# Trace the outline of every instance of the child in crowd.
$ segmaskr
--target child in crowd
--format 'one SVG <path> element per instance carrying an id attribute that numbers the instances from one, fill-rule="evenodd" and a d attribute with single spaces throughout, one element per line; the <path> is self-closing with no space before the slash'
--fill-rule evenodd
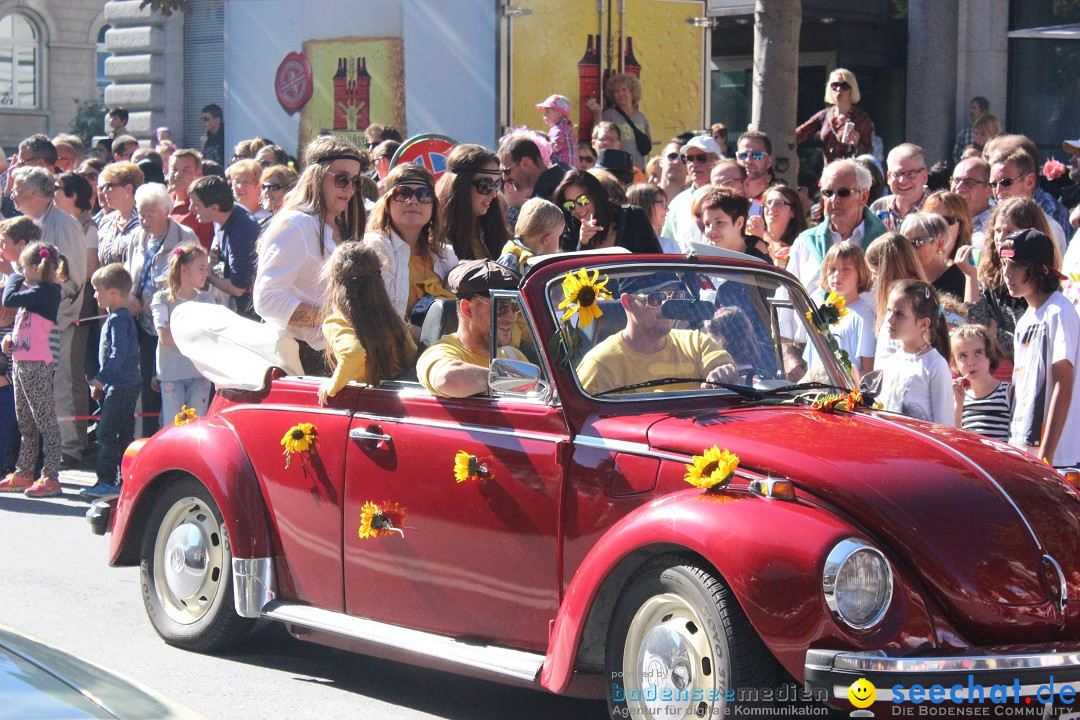
<path id="1" fill-rule="evenodd" d="M 954 367 L 958 376 L 953 380 L 955 415 L 956 423 L 965 430 L 972 431 L 993 439 L 1008 441 L 1012 399 L 1009 383 L 997 380 L 992 374 L 998 367 L 1003 357 L 1002 352 L 990 332 L 984 325 L 964 324 L 951 333 L 951 346 Z"/>
<path id="2" fill-rule="evenodd" d="M 1034 229 L 1025 229 L 1007 236 L 1000 249 L 1006 286 L 1011 296 L 1024 299 L 1029 307 L 1016 323 L 1014 342 L 1014 364 L 1012 382 L 1015 395 L 1009 442 L 1056 466 L 1074 465 L 1080 462 L 1080 383 L 1075 382 L 1076 367 L 1080 359 L 1080 315 L 1060 292 L 1062 276 L 1055 268 L 1054 243 L 1047 234 Z"/>
<path id="3" fill-rule="evenodd" d="M 881 368 L 888 357 L 897 350 L 898 345 L 883 328 L 891 288 L 896 281 L 909 279 L 925 281 L 926 277 L 914 248 L 902 234 L 891 230 L 875 239 L 867 249 L 866 256 L 876 282 L 876 307 L 875 311 L 877 327 L 876 331 L 877 339 L 874 361 L 874 367 Z"/>
<path id="4" fill-rule="evenodd" d="M 99 306 L 109 314 L 101 326 L 99 345 L 99 373 L 90 383 L 92 397 L 100 401 L 101 415 L 96 431 L 99 451 L 95 467 L 98 484 L 83 491 L 82 495 L 93 498 L 118 494 L 120 486 L 120 461 L 123 450 L 133 439 L 135 405 L 139 395 L 141 380 L 138 339 L 134 320 L 127 306 L 127 300 L 133 286 L 133 280 L 121 263 L 113 263 L 100 268 L 93 275 L 91 280 Z"/>
<path id="5" fill-rule="evenodd" d="M 535 107 L 542 111 L 543 119 L 549 127 L 548 136 L 551 143 L 551 163 L 563 163 L 576 170 L 579 165 L 572 125 L 569 119 L 571 112 L 571 103 L 565 96 L 553 94 Z"/>
<path id="6" fill-rule="evenodd" d="M 515 237 L 506 243 L 498 260 L 500 264 L 510 268 L 522 275 L 526 272 L 526 263 L 529 258 L 558 252 L 560 235 L 564 232 L 565 222 L 563 211 L 550 201 L 540 198 L 533 198 L 526 201 L 521 208 L 515 227 Z"/>
<path id="7" fill-rule="evenodd" d="M 62 493 L 58 475 L 61 457 L 59 428 L 53 398 L 53 363 L 55 359 L 49 344 L 49 334 L 56 322 L 61 298 L 61 283 L 68 279 L 66 260 L 52 244 L 36 241 L 27 245 L 19 257 L 20 272 L 10 273 L 4 287 L 2 301 L 3 307 L 18 308 L 13 331 L 0 341 L 3 353 L 12 355 L 14 362 L 13 382 L 18 426 L 21 436 L 21 446 L 15 471 L 0 481 L 0 492 L 23 492 L 30 497 L 48 497 Z M 33 475 L 38 459 L 39 438 L 44 452 L 42 474 L 35 482 Z"/>
<path id="8" fill-rule="evenodd" d="M 844 299 L 848 313 L 830 330 L 837 338 L 840 348 L 846 351 L 851 362 L 853 379 L 857 381 L 874 368 L 876 314 L 873 307 L 861 294 L 869 291 L 872 285 L 869 266 L 859 245 L 849 241 L 843 241 L 831 247 L 823 260 L 820 276 L 821 291 L 816 293 L 814 300 L 820 302 L 829 292 L 834 292 Z M 813 369 L 815 363 L 813 344 L 807 343 L 807 365 Z"/>
<path id="9" fill-rule="evenodd" d="M 955 426 L 952 383 L 949 361 L 951 351 L 946 323 L 938 294 L 932 285 L 923 281 L 907 279 L 896 281 L 891 287 L 882 330 L 887 330 L 889 337 L 898 343 L 897 350 L 887 358 L 880 368 L 883 372 L 880 400 L 886 410 L 945 425 Z"/>
<path id="10" fill-rule="evenodd" d="M 396 378 L 414 367 L 416 356 L 416 345 L 389 297 L 382 279 L 379 255 L 359 242 L 345 242 L 337 247 L 323 269 L 322 283 L 326 290 L 323 306 L 327 314 L 321 329 L 327 341 L 326 354 L 327 362 L 333 373 L 318 389 L 319 405 L 326 405 L 350 380 L 378 386 L 382 381 Z"/>
<path id="11" fill-rule="evenodd" d="M 214 304 L 214 296 L 205 288 L 209 269 L 209 257 L 201 245 L 191 243 L 178 246 L 171 251 L 168 261 L 167 288 L 156 292 L 151 303 L 151 313 L 158 338 L 156 356 L 157 378 L 160 383 L 162 399 L 162 425 L 169 425 L 185 406 L 194 409 L 198 416 L 205 416 L 208 406 L 211 383 L 199 373 L 192 362 L 178 350 L 170 332 L 170 322 L 173 311 L 181 304 L 190 301 Z"/>

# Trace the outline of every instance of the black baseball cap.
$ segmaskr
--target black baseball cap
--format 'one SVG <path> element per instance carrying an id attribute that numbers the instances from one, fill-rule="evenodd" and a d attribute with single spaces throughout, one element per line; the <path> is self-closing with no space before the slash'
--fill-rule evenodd
<path id="1" fill-rule="evenodd" d="M 450 271 L 447 278 L 447 288 L 460 299 L 478 296 L 487 296 L 491 290 L 514 290 L 518 288 L 522 277 L 513 270 L 494 261 L 485 259 L 461 262 Z"/>
<path id="2" fill-rule="evenodd" d="M 1055 257 L 1053 240 L 1044 233 L 1038 230 L 1029 228 L 1015 232 L 1007 236 L 1000 251 L 1000 256 L 1015 262 L 1036 265 L 1045 265 L 1060 281 L 1068 278 L 1054 268 L 1054 261 Z"/>

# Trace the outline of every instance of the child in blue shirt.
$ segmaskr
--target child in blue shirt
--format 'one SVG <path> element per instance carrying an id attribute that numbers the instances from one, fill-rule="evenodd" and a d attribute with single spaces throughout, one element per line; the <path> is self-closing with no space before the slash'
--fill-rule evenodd
<path id="1" fill-rule="evenodd" d="M 135 322 L 127 306 L 127 299 L 133 285 L 132 278 L 122 264 L 114 263 L 98 269 L 91 279 L 98 305 L 109 313 L 100 330 L 99 353 L 100 371 L 90 383 L 92 396 L 101 402 L 101 416 L 97 426 L 98 456 L 95 467 L 97 478 L 96 485 L 83 491 L 84 496 L 95 498 L 118 494 L 120 487 L 120 460 L 123 450 L 133 439 L 135 406 L 139 395 L 141 380 L 138 343 Z"/>

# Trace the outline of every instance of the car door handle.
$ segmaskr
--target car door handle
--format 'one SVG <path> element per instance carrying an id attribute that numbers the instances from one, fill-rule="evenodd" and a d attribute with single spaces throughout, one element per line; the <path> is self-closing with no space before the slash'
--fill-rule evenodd
<path id="1" fill-rule="evenodd" d="M 354 440 L 367 441 L 375 441 L 381 444 L 389 443 L 392 439 L 390 435 L 377 432 L 372 432 L 366 429 L 360 428 L 352 428 L 349 432 L 349 437 Z"/>

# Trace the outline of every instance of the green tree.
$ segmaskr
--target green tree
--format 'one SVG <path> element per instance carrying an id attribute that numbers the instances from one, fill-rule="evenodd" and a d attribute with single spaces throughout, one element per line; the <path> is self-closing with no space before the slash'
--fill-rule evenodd
<path id="1" fill-rule="evenodd" d="M 101 135 L 104 125 L 105 108 L 100 100 L 94 99 L 82 101 L 76 100 L 77 110 L 70 126 L 72 133 L 80 137 L 87 149 L 91 148 L 92 138 L 96 135 Z"/>

